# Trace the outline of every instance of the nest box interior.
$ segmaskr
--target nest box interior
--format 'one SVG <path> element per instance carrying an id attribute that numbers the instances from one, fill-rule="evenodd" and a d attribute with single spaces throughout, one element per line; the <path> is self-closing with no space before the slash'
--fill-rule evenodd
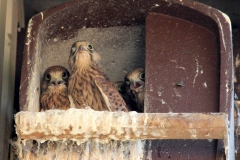
<path id="1" fill-rule="evenodd" d="M 110 1 L 106 0 L 100 1 L 76 0 L 58 6 L 40 13 L 33 17 L 29 22 L 25 44 L 22 71 L 20 94 L 20 111 L 39 111 L 40 81 L 45 69 L 53 65 L 61 65 L 68 68 L 68 58 L 72 43 L 78 40 L 87 40 L 91 42 L 102 57 L 101 66 L 104 71 L 112 81 L 124 80 L 125 73 L 139 67 L 146 68 L 145 101 L 145 112 L 158 113 L 164 113 L 173 112 L 177 113 L 210 112 L 225 112 L 230 114 L 232 104 L 233 88 L 231 26 L 229 18 L 219 11 L 208 6 L 189 0 L 165 0 L 133 1 L 129 0 L 119 1 Z M 223 151 L 217 140 L 173 140 L 147 141 L 146 148 L 151 148 L 151 157 L 155 159 L 160 158 L 167 159 L 214 159 L 218 153 Z"/>

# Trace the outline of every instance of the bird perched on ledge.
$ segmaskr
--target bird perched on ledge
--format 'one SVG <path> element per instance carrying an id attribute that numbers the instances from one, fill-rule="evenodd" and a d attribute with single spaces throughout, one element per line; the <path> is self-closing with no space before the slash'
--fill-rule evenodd
<path id="1" fill-rule="evenodd" d="M 136 103 L 139 111 L 142 112 L 144 111 L 144 99 L 145 81 L 145 76 L 144 69 L 142 68 L 138 68 L 126 74 L 125 78 L 125 82 L 129 89 L 127 92 L 132 98 Z"/>
<path id="2" fill-rule="evenodd" d="M 64 110 L 70 108 L 70 102 L 68 98 L 67 87 L 67 82 L 69 77 L 69 73 L 67 69 L 61 66 L 50 66 L 45 72 L 42 79 L 41 84 L 41 91 L 40 102 L 41 110 L 58 109 L 62 109 Z"/>
<path id="3" fill-rule="evenodd" d="M 128 111 L 126 105 L 126 104 L 116 89 L 110 81 L 106 74 L 101 70 L 98 63 L 100 59 L 100 55 L 96 52 L 94 48 L 89 42 L 85 41 L 77 41 L 72 45 L 69 58 L 69 64 L 71 71 L 71 75 L 69 78 L 69 84 L 68 89 L 69 97 L 71 97 L 76 108 L 84 108 L 88 106 L 95 110 L 101 111 L 105 110 L 112 111 Z"/>

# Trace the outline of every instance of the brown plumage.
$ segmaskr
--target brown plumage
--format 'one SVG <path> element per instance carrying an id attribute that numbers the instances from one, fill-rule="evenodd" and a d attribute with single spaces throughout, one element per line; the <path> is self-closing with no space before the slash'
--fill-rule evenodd
<path id="1" fill-rule="evenodd" d="M 142 68 L 138 68 L 126 74 L 125 78 L 125 82 L 129 89 L 127 92 L 137 104 L 139 111 L 143 112 L 144 110 L 144 100 L 145 80 L 145 76 L 144 69 Z"/>
<path id="2" fill-rule="evenodd" d="M 91 107 L 92 109 L 100 111 L 104 110 L 113 111 L 127 111 L 126 103 L 124 101 L 113 85 L 110 81 L 106 74 L 102 72 L 98 64 L 100 57 L 93 47 L 89 42 L 85 41 L 78 41 L 73 44 L 71 48 L 69 59 L 69 65 L 71 69 L 71 75 L 69 78 L 69 86 L 68 91 L 70 96 L 74 103 L 76 108 L 83 108 L 87 106 Z"/>
<path id="3" fill-rule="evenodd" d="M 68 98 L 67 87 L 67 82 L 69 77 L 69 73 L 67 69 L 61 66 L 50 66 L 45 72 L 42 79 L 41 84 L 41 91 L 40 102 L 41 108 L 42 110 L 57 109 L 62 109 L 64 110 L 70 108 L 70 103 Z"/>

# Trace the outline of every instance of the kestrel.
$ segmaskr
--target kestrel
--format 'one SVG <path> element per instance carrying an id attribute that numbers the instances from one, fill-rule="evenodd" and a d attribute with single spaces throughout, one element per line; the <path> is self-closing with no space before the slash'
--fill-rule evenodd
<path id="1" fill-rule="evenodd" d="M 136 102 L 135 102 L 130 94 L 131 93 L 127 93 L 131 90 L 130 89 L 128 85 L 125 85 L 127 84 L 123 81 L 118 81 L 114 83 L 115 88 L 116 88 L 123 98 L 125 102 L 127 105 L 129 111 L 134 111 L 141 112 L 138 108 Z"/>
<path id="2" fill-rule="evenodd" d="M 72 45 L 69 58 L 69 65 L 71 69 L 71 75 L 69 78 L 69 85 L 68 90 L 69 96 L 73 101 L 76 108 L 84 108 L 88 106 L 95 110 L 101 111 L 105 110 L 112 111 L 128 111 L 126 104 L 123 99 L 119 93 L 110 81 L 106 74 L 101 70 L 98 63 L 100 59 L 100 55 L 96 52 L 94 48 L 89 42 L 85 41 L 77 41 Z"/>
<path id="3" fill-rule="evenodd" d="M 70 102 L 68 98 L 67 83 L 69 77 L 69 73 L 67 69 L 61 66 L 50 66 L 45 72 L 42 79 L 41 84 L 41 91 L 40 102 L 41 108 L 42 110 L 57 109 L 62 109 L 64 110 L 70 108 Z"/>
<path id="4" fill-rule="evenodd" d="M 126 74 L 125 78 L 125 82 L 128 87 L 129 85 L 129 91 L 127 92 L 133 99 L 137 104 L 139 110 L 142 112 L 144 111 L 144 99 L 145 81 L 145 76 L 144 69 L 142 68 L 138 68 Z"/>

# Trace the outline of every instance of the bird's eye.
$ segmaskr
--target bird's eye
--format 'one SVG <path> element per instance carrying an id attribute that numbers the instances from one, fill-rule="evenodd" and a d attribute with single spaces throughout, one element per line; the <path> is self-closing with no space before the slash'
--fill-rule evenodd
<path id="1" fill-rule="evenodd" d="M 68 77 L 68 74 L 65 72 L 62 73 L 62 78 L 65 79 L 69 78 Z"/>
<path id="2" fill-rule="evenodd" d="M 76 44 L 77 43 L 74 43 L 71 48 L 71 52 L 69 53 L 74 54 L 75 53 L 77 49 Z"/>
<path id="3" fill-rule="evenodd" d="M 119 91 L 121 92 L 125 92 L 126 90 L 125 86 L 121 85 L 120 87 L 119 85 Z"/>
<path id="4" fill-rule="evenodd" d="M 50 74 L 46 74 L 45 78 L 46 80 L 50 80 L 51 78 Z"/>
<path id="5" fill-rule="evenodd" d="M 125 77 L 125 82 L 128 87 L 130 85 L 130 81 L 126 78 Z"/>
<path id="6" fill-rule="evenodd" d="M 88 48 L 89 50 L 93 50 L 93 46 L 90 44 L 88 44 Z"/>
<path id="7" fill-rule="evenodd" d="M 145 79 L 145 74 L 143 73 L 140 74 L 140 79 L 143 80 Z"/>

